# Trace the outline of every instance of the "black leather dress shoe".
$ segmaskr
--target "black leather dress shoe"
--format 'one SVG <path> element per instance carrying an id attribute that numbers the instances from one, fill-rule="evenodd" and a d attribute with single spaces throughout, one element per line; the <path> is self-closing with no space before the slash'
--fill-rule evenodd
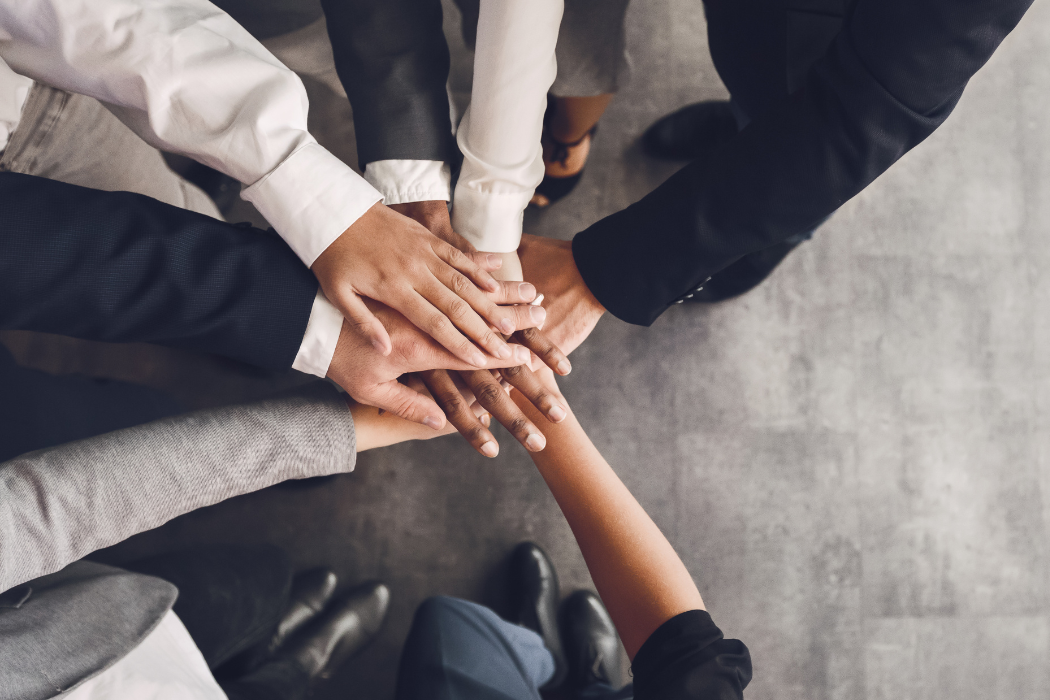
<path id="1" fill-rule="evenodd" d="M 328 678 L 355 654 L 365 647 L 379 633 L 389 607 L 390 591 L 384 583 L 370 582 L 356 587 L 331 604 L 325 611 L 285 644 L 278 654 L 277 658 L 290 658 L 305 670 L 311 679 Z"/>
<path id="2" fill-rule="evenodd" d="M 617 688 L 621 685 L 622 673 L 619 638 L 613 622 L 598 596 L 588 590 L 574 592 L 564 603 L 562 613 L 565 645 L 570 668 L 569 685 L 577 691 L 599 682 Z"/>
<path id="3" fill-rule="evenodd" d="M 336 574 L 328 569 L 319 568 L 306 571 L 296 576 L 293 580 L 288 607 L 278 624 L 277 630 L 269 642 L 267 651 L 271 654 L 275 652 L 293 635 L 323 611 L 335 592 L 338 581 Z"/>
<path id="4" fill-rule="evenodd" d="M 713 303 L 723 301 L 741 295 L 757 286 L 770 275 L 773 271 L 802 240 L 785 241 L 764 250 L 749 254 L 714 275 L 686 301 L 697 303 Z"/>
<path id="5" fill-rule="evenodd" d="M 669 160 L 693 160 L 706 157 L 717 147 L 733 138 L 738 133 L 737 124 L 728 103 L 724 101 L 707 101 L 686 106 L 662 118 L 649 127 L 642 137 L 644 151 L 652 157 Z"/>
<path id="6" fill-rule="evenodd" d="M 555 661 L 555 673 L 542 689 L 547 690 L 556 688 L 563 683 L 567 673 L 567 667 L 558 625 L 558 606 L 561 599 L 557 576 L 553 565 L 546 553 L 535 543 L 523 542 L 513 550 L 509 569 L 512 612 L 511 621 L 530 629 L 540 635 Z"/>

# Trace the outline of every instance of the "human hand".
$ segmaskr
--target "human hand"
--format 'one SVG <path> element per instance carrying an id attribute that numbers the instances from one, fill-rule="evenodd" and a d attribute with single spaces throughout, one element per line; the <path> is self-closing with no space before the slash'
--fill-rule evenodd
<path id="1" fill-rule="evenodd" d="M 390 208 L 420 223 L 438 237 L 464 253 L 471 254 L 479 252 L 472 244 L 453 230 L 446 201 L 433 200 L 390 205 Z M 508 253 L 492 253 L 502 260 L 501 266 L 491 269 L 494 279 L 506 281 L 523 281 L 521 265 L 516 251 Z"/>
<path id="2" fill-rule="evenodd" d="M 518 251 L 525 277 L 544 294 L 547 319 L 542 327 L 543 333 L 567 355 L 578 347 L 592 331 L 605 310 L 587 287 L 573 260 L 571 243 L 527 234 L 523 234 Z"/>
<path id="3" fill-rule="evenodd" d="M 553 393 L 536 379 L 532 369 L 524 365 L 493 371 L 463 371 L 456 374 L 441 370 L 423 372 L 420 376 L 452 425 L 484 456 L 495 457 L 499 451 L 498 442 L 489 430 L 489 425 L 477 419 L 470 406 L 462 401 L 458 391 L 464 383 L 477 398 L 478 406 L 491 413 L 528 450 L 534 452 L 542 450 L 546 443 L 545 435 L 503 391 L 515 389 L 531 403 L 549 422 L 558 423 L 566 417 L 566 406 L 558 393 Z M 550 373 L 549 367 L 566 376 L 571 370 L 571 364 L 561 351 L 541 333 L 527 330 L 512 337 L 538 356 L 546 365 L 543 370 Z"/>
<path id="4" fill-rule="evenodd" d="M 369 312 L 374 314 L 389 332 L 392 350 L 388 355 L 381 354 L 366 338 L 353 331 L 351 322 L 344 320 L 328 376 L 341 386 L 358 402 L 381 408 L 408 420 L 439 430 L 446 426 L 445 416 L 433 399 L 398 382 L 398 378 L 407 373 L 434 369 L 473 370 L 474 366 L 456 357 L 430 337 L 420 331 L 399 313 L 377 302 L 368 299 Z M 508 345 L 512 357 L 504 359 L 485 358 L 486 369 L 497 369 L 523 364 L 532 355 L 527 348 L 517 345 Z"/>
<path id="5" fill-rule="evenodd" d="M 495 358 L 509 360 L 513 353 L 493 327 L 508 335 L 519 328 L 513 308 L 497 306 L 484 292 L 497 293 L 501 287 L 489 273 L 501 264 L 498 257 L 479 253 L 465 254 L 435 236 L 419 223 L 377 202 L 316 259 L 312 267 L 325 294 L 357 331 L 383 355 L 389 354 L 393 348 L 389 332 L 369 309 L 361 297 L 372 298 L 398 311 L 461 360 L 478 369 L 488 364 L 485 356 L 471 340 Z"/>
<path id="6" fill-rule="evenodd" d="M 387 411 L 356 402 L 351 396 L 345 394 L 345 400 L 351 412 L 354 422 L 356 448 L 358 452 L 412 440 L 427 440 L 456 432 L 456 428 L 449 422 L 439 431 L 407 420 Z M 491 417 L 466 388 L 461 386 L 462 398 L 475 417 L 486 428 L 491 422 Z M 412 374 L 404 382 L 411 389 L 432 398 L 420 379 Z"/>

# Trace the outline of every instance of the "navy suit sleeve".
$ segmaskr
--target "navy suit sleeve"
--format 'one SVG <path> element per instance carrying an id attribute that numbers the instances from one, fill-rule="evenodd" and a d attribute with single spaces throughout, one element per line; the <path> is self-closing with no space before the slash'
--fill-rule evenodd
<path id="1" fill-rule="evenodd" d="M 264 368 L 290 369 L 303 338 L 318 285 L 312 274 L 277 235 L 243 226 L 236 226 L 131 193 L 98 191 L 15 173 L 0 174 L 0 329 L 41 331 L 85 339 L 114 342 L 146 342 L 218 354 Z"/>
<path id="2" fill-rule="evenodd" d="M 828 52 L 809 71 L 803 87 L 752 121 L 740 134 L 708 159 L 688 165 L 639 202 L 600 221 L 577 235 L 572 246 L 578 268 L 597 299 L 619 319 L 648 326 L 672 303 L 739 258 L 813 228 L 933 132 L 950 115 L 969 79 L 987 60 L 1028 9 L 1032 0 L 858 0 Z"/>
<path id="3" fill-rule="evenodd" d="M 442 25 L 441 0 L 322 0 L 337 70 L 353 109 L 359 163 L 362 169 L 370 162 L 391 159 L 410 159 L 455 162 L 458 152 L 452 133 L 449 102 L 446 87 L 450 66 L 450 56 Z"/>

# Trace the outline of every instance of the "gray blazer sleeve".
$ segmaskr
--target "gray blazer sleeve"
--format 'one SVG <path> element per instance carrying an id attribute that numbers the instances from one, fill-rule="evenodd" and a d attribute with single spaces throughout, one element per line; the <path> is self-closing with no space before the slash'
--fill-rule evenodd
<path id="1" fill-rule="evenodd" d="M 287 480 L 353 471 L 356 461 L 356 442 L 352 418 L 344 401 L 333 391 L 326 391 L 323 398 L 294 397 L 191 413 L 28 454 L 0 464 L 0 591 L 58 570 L 89 553 L 165 523 L 181 514 Z"/>

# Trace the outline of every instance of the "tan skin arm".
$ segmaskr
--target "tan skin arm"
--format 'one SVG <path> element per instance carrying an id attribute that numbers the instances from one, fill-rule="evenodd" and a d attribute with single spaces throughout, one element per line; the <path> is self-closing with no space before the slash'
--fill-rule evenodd
<path id="1" fill-rule="evenodd" d="M 666 538 L 594 446 L 571 411 L 563 422 L 545 425 L 547 445 L 543 452 L 529 453 L 559 505 L 575 536 L 599 593 L 617 628 L 628 655 L 632 660 L 647 638 L 667 620 L 689 610 L 704 609 L 703 600 L 691 576 Z M 519 392 L 513 391 L 512 398 L 534 422 L 540 419 L 538 412 Z M 538 374 L 549 388 L 556 389 L 552 372 L 543 368 Z M 569 405 L 557 391 L 564 405 Z"/>

